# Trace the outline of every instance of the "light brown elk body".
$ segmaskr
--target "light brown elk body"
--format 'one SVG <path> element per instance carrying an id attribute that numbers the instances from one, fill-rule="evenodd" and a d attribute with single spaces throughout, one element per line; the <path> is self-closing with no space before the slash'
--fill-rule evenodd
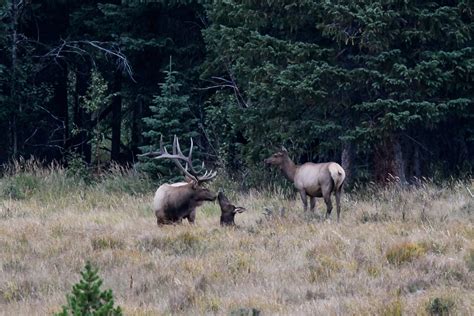
<path id="1" fill-rule="evenodd" d="M 301 165 L 297 165 L 289 158 L 288 151 L 284 148 L 263 161 L 268 164 L 278 166 L 288 180 L 293 182 L 301 197 L 305 212 L 308 206 L 307 198 L 309 197 L 310 201 L 310 209 L 314 212 L 317 197 L 323 197 L 327 208 L 326 218 L 328 218 L 332 210 L 331 194 L 334 192 L 336 200 L 337 214 L 337 219 L 339 222 L 340 214 L 340 202 L 343 184 L 345 179 L 345 171 L 340 165 L 334 162 L 322 163 L 314 163 L 308 162 Z"/>
<path id="2" fill-rule="evenodd" d="M 178 182 L 180 183 L 166 184 L 161 185 L 156 191 L 153 202 L 153 207 L 157 220 L 158 225 L 173 223 L 178 223 L 182 221 L 182 219 L 188 219 L 189 223 L 194 223 L 196 215 L 196 208 L 201 205 L 205 201 L 214 201 L 216 198 L 216 194 L 194 182 Z"/>
<path id="3" fill-rule="evenodd" d="M 175 136 L 173 144 L 173 154 L 168 153 L 160 139 L 160 151 L 147 153 L 141 156 L 151 156 L 155 159 L 171 159 L 179 168 L 185 174 L 188 181 L 170 184 L 164 184 L 159 187 L 155 194 L 152 206 L 156 216 L 158 225 L 174 223 L 180 223 L 185 217 L 190 223 L 194 223 L 196 215 L 196 208 L 201 205 L 204 201 L 214 201 L 217 197 L 215 193 L 202 186 L 203 183 L 212 179 L 216 176 L 217 172 L 206 172 L 200 177 L 192 165 L 192 156 L 193 142 L 191 138 L 191 145 L 188 156 L 184 156 L 179 146 L 178 138 Z M 186 167 L 181 166 L 180 161 L 185 161 Z"/>

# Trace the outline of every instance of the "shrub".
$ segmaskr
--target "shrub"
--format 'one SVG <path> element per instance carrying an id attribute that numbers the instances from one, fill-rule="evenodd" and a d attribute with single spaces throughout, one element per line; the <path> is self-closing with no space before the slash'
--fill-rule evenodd
<path id="1" fill-rule="evenodd" d="M 90 183 L 92 179 L 92 175 L 86 163 L 81 155 L 73 152 L 67 155 L 67 175 L 74 178 L 80 179 L 86 183 Z"/>
<path id="2" fill-rule="evenodd" d="M 26 173 L 19 173 L 19 174 L 6 178 L 2 190 L 2 195 L 6 198 L 10 198 L 15 200 L 19 200 L 24 199 L 28 197 L 33 193 L 39 189 L 40 183 L 39 178 L 34 175 Z"/>
<path id="3" fill-rule="evenodd" d="M 82 278 L 79 282 L 73 286 L 72 293 L 71 295 L 67 295 L 67 304 L 60 313 L 56 314 L 56 316 L 76 315 L 97 315 L 95 316 L 123 315 L 120 307 L 114 308 L 114 302 L 112 290 L 101 291 L 100 288 L 103 282 L 97 273 L 98 269 L 92 267 L 91 262 L 87 262 L 81 274 Z"/>
<path id="4" fill-rule="evenodd" d="M 454 302 L 451 299 L 441 298 L 436 297 L 436 298 L 430 300 L 427 305 L 426 310 L 430 315 L 445 316 L 452 314 L 452 310 L 454 306 Z"/>
<path id="5" fill-rule="evenodd" d="M 413 243 L 407 242 L 395 245 L 388 249 L 386 253 L 386 257 L 389 263 L 396 265 L 400 265 L 406 262 L 410 262 L 417 258 L 426 253 L 426 249 L 421 245 Z"/>

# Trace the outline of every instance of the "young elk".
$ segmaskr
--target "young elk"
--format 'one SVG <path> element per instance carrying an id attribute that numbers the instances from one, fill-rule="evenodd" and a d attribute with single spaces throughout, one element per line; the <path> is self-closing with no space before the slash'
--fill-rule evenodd
<path id="1" fill-rule="evenodd" d="M 223 193 L 224 192 L 219 192 L 218 195 L 218 200 L 221 210 L 220 224 L 223 226 L 234 226 L 235 224 L 234 220 L 235 214 L 244 212 L 246 209 L 242 207 L 237 207 L 230 203 L 230 202 L 227 198 Z"/>
<path id="2" fill-rule="evenodd" d="M 214 201 L 216 198 L 216 194 L 203 187 L 202 184 L 213 179 L 218 172 L 206 171 L 203 175 L 199 176 L 192 163 L 193 141 L 191 137 L 191 144 L 188 156 L 185 156 L 180 149 L 178 137 L 174 136 L 172 154 L 168 153 L 162 142 L 162 137 L 160 140 L 160 150 L 156 152 L 149 152 L 140 156 L 150 156 L 154 159 L 171 159 L 185 175 L 187 182 L 181 182 L 170 184 L 164 184 L 159 187 L 155 194 L 152 206 L 156 216 L 158 225 L 174 223 L 180 223 L 184 217 L 191 223 L 194 223 L 196 215 L 196 208 L 201 205 L 204 201 Z M 185 163 L 185 167 L 181 164 L 181 160 Z M 204 169 L 204 165 L 200 170 Z"/>
<path id="3" fill-rule="evenodd" d="M 314 163 L 308 162 L 301 165 L 296 165 L 289 157 L 288 152 L 283 146 L 282 149 L 263 161 L 268 164 L 278 166 L 288 180 L 293 182 L 301 197 L 305 212 L 307 209 L 307 198 L 309 195 L 310 201 L 310 205 L 311 211 L 314 211 L 316 204 L 316 197 L 323 197 L 327 208 L 326 218 L 328 218 L 332 210 L 331 193 L 335 192 L 337 211 L 337 219 L 339 222 L 340 214 L 340 201 L 345 175 L 344 169 L 338 164 L 334 162 L 322 163 Z"/>

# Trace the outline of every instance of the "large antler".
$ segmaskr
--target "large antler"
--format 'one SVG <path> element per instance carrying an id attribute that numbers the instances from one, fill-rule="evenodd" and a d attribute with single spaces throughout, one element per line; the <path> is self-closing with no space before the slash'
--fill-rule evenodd
<path id="1" fill-rule="evenodd" d="M 191 137 L 191 143 L 188 156 L 185 156 L 182 152 L 180 148 L 178 137 L 174 135 L 172 154 L 168 152 L 165 146 L 163 146 L 163 140 L 161 135 L 160 140 L 160 151 L 150 152 L 139 156 L 157 156 L 152 159 L 163 159 L 167 158 L 172 160 L 178 167 L 186 175 L 193 180 L 197 182 L 203 182 L 211 180 L 217 176 L 217 171 L 206 171 L 202 176 L 198 173 L 205 169 L 204 162 L 203 162 L 200 170 L 198 171 L 195 170 L 192 163 L 193 140 Z M 185 164 L 185 167 L 179 162 L 184 160 Z"/>

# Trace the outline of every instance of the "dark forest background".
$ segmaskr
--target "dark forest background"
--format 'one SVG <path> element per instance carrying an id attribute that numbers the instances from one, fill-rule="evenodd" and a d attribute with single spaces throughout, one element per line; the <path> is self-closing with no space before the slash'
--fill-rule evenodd
<path id="1" fill-rule="evenodd" d="M 259 185 L 273 175 L 261 161 L 283 144 L 297 162 L 337 160 L 350 173 L 352 181 L 385 181 L 392 176 L 406 183 L 422 177 L 441 179 L 470 176 L 474 168 L 474 95 L 473 2 L 448 0 L 300 1 L 267 0 L 217 1 L 196 0 L 140 1 L 0 0 L 0 164 L 33 156 L 45 163 L 55 160 L 65 165 L 82 160 L 93 170 L 105 168 L 112 162 L 137 166 L 137 154 L 157 148 L 161 134 L 169 145 L 175 133 L 186 148 L 191 136 L 198 146 L 197 157 L 247 186 Z M 168 166 L 144 161 L 138 165 L 155 175 L 167 176 L 174 172 Z"/>

